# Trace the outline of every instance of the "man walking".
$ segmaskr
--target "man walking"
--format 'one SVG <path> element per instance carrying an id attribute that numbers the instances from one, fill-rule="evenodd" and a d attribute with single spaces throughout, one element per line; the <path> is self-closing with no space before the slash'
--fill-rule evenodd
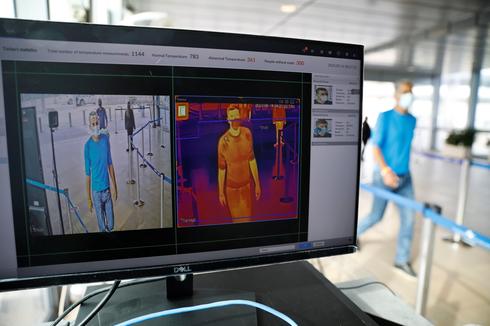
<path id="1" fill-rule="evenodd" d="M 96 111 L 99 121 L 99 126 L 101 130 L 103 133 L 107 133 L 108 121 L 106 109 L 102 106 L 102 99 L 99 98 L 98 101 L 98 107 Z"/>
<path id="2" fill-rule="evenodd" d="M 374 172 L 373 179 L 373 185 L 410 199 L 414 198 L 412 182 L 409 167 L 411 143 L 413 138 L 416 120 L 408 111 L 413 101 L 412 89 L 414 85 L 409 81 L 402 81 L 397 86 L 395 95 L 396 107 L 380 114 L 377 123 L 373 136 L 374 156 L 377 167 Z M 411 276 L 417 276 L 410 263 L 415 211 L 397 204 L 400 215 L 400 225 L 394 266 Z M 368 216 L 361 220 L 358 226 L 358 237 L 382 219 L 388 201 L 375 196 L 371 211 Z"/>
<path id="3" fill-rule="evenodd" d="M 84 147 L 84 153 L 86 180 L 86 189 L 88 200 L 88 207 L 91 212 L 94 206 L 100 232 L 109 232 L 113 230 L 114 226 L 114 217 L 112 197 L 117 201 L 118 192 L 114 168 L 112 162 L 109 138 L 106 134 L 101 133 L 99 122 L 99 117 L 95 111 L 89 113 L 89 123 L 91 134 Z M 112 181 L 113 192 L 111 197 L 111 189 L 110 184 Z"/>
<path id="4" fill-rule="evenodd" d="M 131 104 L 128 100 L 127 104 L 127 108 L 125 112 L 124 118 L 125 126 L 126 132 L 127 130 L 128 147 L 125 151 L 129 152 L 129 149 L 134 150 L 134 148 L 132 144 L 133 140 L 133 133 L 136 128 L 135 125 L 135 120 L 133 111 L 131 105 Z"/>

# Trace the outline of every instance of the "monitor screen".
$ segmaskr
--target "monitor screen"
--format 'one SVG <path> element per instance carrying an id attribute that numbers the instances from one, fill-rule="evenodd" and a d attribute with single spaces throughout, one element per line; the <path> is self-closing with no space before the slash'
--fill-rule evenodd
<path id="1" fill-rule="evenodd" d="M 0 288 L 18 287 L 152 275 L 187 273 L 353 252 L 355 248 L 358 194 L 363 55 L 363 46 L 357 45 L 246 35 L 150 28 L 40 22 L 2 19 L 0 23 L 0 206 L 2 210 L 0 217 Z"/>

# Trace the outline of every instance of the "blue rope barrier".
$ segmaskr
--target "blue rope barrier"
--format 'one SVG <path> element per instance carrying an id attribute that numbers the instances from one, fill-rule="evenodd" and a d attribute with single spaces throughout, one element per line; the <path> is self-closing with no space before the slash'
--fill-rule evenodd
<path id="1" fill-rule="evenodd" d="M 419 155 L 434 159 L 445 161 L 450 163 L 455 164 L 461 165 L 463 163 L 463 159 L 453 158 L 430 152 L 418 151 L 413 150 L 412 152 Z M 471 161 L 471 165 L 477 167 L 486 169 L 490 169 L 490 164 L 479 162 L 472 160 Z"/>
<path id="2" fill-rule="evenodd" d="M 63 195 L 65 195 L 65 191 L 61 189 L 57 189 L 57 188 L 52 186 L 46 185 L 40 182 L 30 179 L 26 179 L 26 182 L 31 185 L 35 186 L 35 187 L 48 190 L 53 192 L 57 192 Z"/>
<path id="3" fill-rule="evenodd" d="M 446 217 L 425 206 L 425 205 L 416 201 L 402 196 L 382 188 L 367 184 L 361 183 L 360 188 L 369 192 L 378 197 L 380 197 L 416 211 L 420 213 L 425 217 L 431 219 L 436 224 L 454 233 L 459 234 L 468 242 L 482 247 L 486 249 L 490 250 L 490 238 L 484 235 L 470 229 L 463 225 L 458 224 Z"/>
<path id="4" fill-rule="evenodd" d="M 64 196 L 67 200 L 69 205 L 73 210 L 78 220 L 85 232 L 86 233 L 88 233 L 88 230 L 81 217 L 78 211 L 65 190 L 59 189 L 56 188 L 31 179 L 26 179 L 26 183 L 36 187 L 42 189 L 48 190 L 53 192 L 57 192 Z"/>
<path id="5" fill-rule="evenodd" d="M 163 173 L 157 170 L 144 156 L 141 152 L 140 152 L 138 147 L 134 145 L 133 141 L 131 141 L 131 145 L 136 149 L 137 155 L 139 155 L 145 164 L 159 177 L 163 176 L 164 174 L 164 181 L 170 184 L 171 184 L 172 179 L 167 176 Z M 137 130 L 137 132 L 133 133 L 133 136 L 140 132 L 145 128 L 151 123 L 161 120 L 162 120 L 162 118 L 158 118 L 160 119 L 149 120 L 144 126 Z"/>
<path id="6" fill-rule="evenodd" d="M 170 178 L 163 173 L 157 170 L 144 156 L 139 150 L 136 146 L 133 145 L 136 150 L 137 153 L 148 167 L 158 176 L 161 177 L 161 175 L 164 175 L 164 181 L 165 181 L 170 184 L 171 184 L 171 178 Z"/>
<path id="7" fill-rule="evenodd" d="M 158 119 L 150 120 L 144 125 L 138 129 L 133 133 L 133 137 L 135 136 L 145 128 L 151 123 L 157 122 L 158 121 L 163 119 L 161 118 Z"/>
<path id="8" fill-rule="evenodd" d="M 128 326 L 138 324 L 150 320 L 167 316 L 184 313 L 203 310 L 215 308 L 225 307 L 235 305 L 244 305 L 249 306 L 263 310 L 281 319 L 290 325 L 297 326 L 296 322 L 286 315 L 270 307 L 263 304 L 248 300 L 224 300 L 226 301 L 221 301 L 193 306 L 177 308 L 152 313 L 134 318 L 115 325 L 116 326 Z"/>
<path id="9" fill-rule="evenodd" d="M 78 220 L 85 232 L 86 233 L 88 233 L 88 229 L 81 218 L 80 214 L 79 214 L 78 210 L 71 200 L 71 198 L 67 195 L 65 194 L 66 199 L 67 199 L 70 206 L 73 210 L 74 211 L 76 216 Z"/>

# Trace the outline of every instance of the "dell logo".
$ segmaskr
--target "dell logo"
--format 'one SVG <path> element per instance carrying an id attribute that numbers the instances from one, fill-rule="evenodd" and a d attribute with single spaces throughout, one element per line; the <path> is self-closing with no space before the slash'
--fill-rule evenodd
<path id="1" fill-rule="evenodd" d="M 186 273 L 191 272 L 191 270 L 190 266 L 186 265 L 184 266 L 174 267 L 174 273 Z"/>

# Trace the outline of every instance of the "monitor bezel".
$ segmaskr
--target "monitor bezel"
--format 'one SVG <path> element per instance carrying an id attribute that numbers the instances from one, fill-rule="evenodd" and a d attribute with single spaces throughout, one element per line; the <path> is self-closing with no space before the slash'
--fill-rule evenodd
<path id="1" fill-rule="evenodd" d="M 302 51 L 303 47 L 346 49 L 360 54 L 356 59 L 360 61 L 360 95 L 359 112 L 356 180 L 359 185 L 360 175 L 361 133 L 364 68 L 364 46 L 362 45 L 278 37 L 243 34 L 150 27 L 122 26 L 40 21 L 0 18 L 0 37 L 81 42 L 133 44 L 242 50 L 306 55 Z M 270 264 L 351 253 L 356 251 L 359 192 L 359 187 L 356 187 L 354 226 L 352 244 L 315 249 L 284 252 L 267 255 L 200 261 L 188 263 L 98 271 L 5 279 L 0 279 L 0 291 L 5 291 L 64 284 L 83 283 L 143 277 L 165 276 L 239 268 Z M 343 58 L 334 52 L 330 57 Z M 326 56 L 319 53 L 311 53 L 312 56 Z"/>

